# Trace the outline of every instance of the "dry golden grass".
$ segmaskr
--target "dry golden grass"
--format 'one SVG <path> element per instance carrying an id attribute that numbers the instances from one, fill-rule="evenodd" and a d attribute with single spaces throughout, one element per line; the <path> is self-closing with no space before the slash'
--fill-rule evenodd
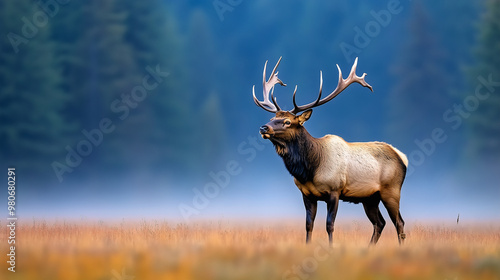
<path id="1" fill-rule="evenodd" d="M 304 229 L 302 221 L 283 222 L 246 225 L 230 222 L 202 222 L 189 225 L 150 220 L 151 221 L 113 223 L 95 222 L 68 223 L 35 221 L 31 224 L 21 224 L 17 230 L 17 273 L 8 272 L 6 263 L 0 274 L 0 279 L 107 279 L 118 280 L 169 279 L 443 279 L 500 279 L 500 225 L 487 224 L 472 226 L 413 224 L 407 226 L 407 240 L 403 247 L 398 246 L 395 232 L 391 224 L 387 225 L 377 247 L 367 248 L 372 226 L 367 222 L 345 222 L 336 224 L 333 248 L 327 245 L 327 237 L 323 224 L 318 221 L 314 232 L 312 244 L 304 245 Z M 6 241 L 1 243 L 2 253 L 7 251 Z M 5 230 L 0 240 L 5 240 Z"/>

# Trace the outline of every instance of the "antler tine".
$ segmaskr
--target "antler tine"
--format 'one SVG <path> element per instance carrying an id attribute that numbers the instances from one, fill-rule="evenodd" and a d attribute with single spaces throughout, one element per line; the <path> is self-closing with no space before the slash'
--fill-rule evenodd
<path id="1" fill-rule="evenodd" d="M 281 110 L 277 103 L 276 99 L 273 94 L 274 90 L 274 86 L 278 83 L 283 86 L 287 86 L 278 78 L 277 66 L 278 67 L 282 58 L 281 56 L 273 69 L 273 70 L 269 78 L 266 83 L 266 73 L 268 60 L 265 64 L 263 72 L 263 100 L 262 102 L 257 99 L 255 95 L 255 85 L 252 90 L 253 94 L 254 102 L 260 107 L 264 109 L 269 112 L 275 113 Z M 271 92 L 271 100 L 269 100 L 269 95 Z"/>
<path id="2" fill-rule="evenodd" d="M 260 102 L 257 98 L 255 94 L 255 85 L 254 85 L 252 90 L 253 92 L 253 99 L 255 104 L 261 108 L 269 112 L 274 113 L 276 112 L 273 109 L 269 108 L 267 108 L 264 104 L 263 106 L 264 102 Z"/>
<path id="3" fill-rule="evenodd" d="M 262 81 L 263 87 L 263 98 L 264 98 L 263 100 L 265 101 L 267 96 L 266 95 L 266 73 L 268 60 L 266 60 L 263 71 L 263 77 Z M 279 61 L 278 62 L 279 64 Z"/>
<path id="4" fill-rule="evenodd" d="M 272 87 L 271 92 L 271 99 L 274 105 L 277 109 L 279 111 L 281 111 L 281 109 L 277 103 L 277 101 L 275 97 L 274 96 L 274 87 Z"/>
<path id="5" fill-rule="evenodd" d="M 315 102 L 314 101 L 313 107 L 316 106 L 320 102 L 322 94 L 322 88 L 323 84 L 322 71 L 320 71 L 320 87 L 318 97 Z M 297 105 L 296 102 L 295 98 L 297 89 L 297 87 L 296 85 L 293 95 L 293 101 L 294 109 L 293 109 L 289 112 L 298 112 L 302 111 L 302 107 Z M 305 110 L 304 108 L 303 110 Z"/>
<path id="6" fill-rule="evenodd" d="M 277 76 L 278 73 L 276 71 L 278 66 L 279 66 L 279 65 L 281 61 L 282 57 L 281 55 L 277 63 L 273 69 L 272 74 L 271 72 L 270 78 L 276 73 Z"/>
<path id="7" fill-rule="evenodd" d="M 298 107 L 296 103 L 295 96 L 296 98 L 297 86 L 296 84 L 293 94 L 293 101 L 294 109 Z"/>
<path id="8" fill-rule="evenodd" d="M 318 97 L 315 103 L 315 106 L 317 106 L 317 105 L 320 101 L 322 94 L 322 88 L 323 84 L 322 71 L 320 71 L 320 87 Z"/>
<path id="9" fill-rule="evenodd" d="M 361 77 L 358 77 L 355 72 L 356 70 L 358 59 L 358 57 L 356 57 L 355 61 L 351 69 L 351 71 L 348 78 L 345 80 L 351 79 L 355 80 L 352 82 L 356 82 L 362 85 L 363 86 L 369 88 L 373 93 L 373 89 L 372 86 L 367 83 L 364 79 L 365 78 L 367 74 L 365 73 L 363 73 Z"/>
<path id="10" fill-rule="evenodd" d="M 373 89 L 364 79 L 367 73 L 365 73 L 360 77 L 355 74 L 356 70 L 358 58 L 356 58 L 350 72 L 349 76 L 345 79 L 343 79 L 341 70 L 337 63 L 337 65 L 339 76 L 338 84 L 335 90 L 323 99 L 321 99 L 322 85 L 323 81 L 322 76 L 322 72 L 320 72 L 320 90 L 318 99 L 315 101 L 305 105 L 301 106 L 297 106 L 295 102 L 295 92 L 294 95 L 294 110 L 288 111 L 294 114 L 326 103 L 334 98 L 339 94 L 351 84 L 355 82 L 359 83 L 363 86 L 369 88 L 373 93 Z"/>

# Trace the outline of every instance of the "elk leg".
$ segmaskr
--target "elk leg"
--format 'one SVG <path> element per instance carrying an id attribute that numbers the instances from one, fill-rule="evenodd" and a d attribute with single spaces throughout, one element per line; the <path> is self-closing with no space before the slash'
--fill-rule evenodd
<path id="1" fill-rule="evenodd" d="M 406 236 L 404 232 L 404 222 L 399 211 L 399 195 L 396 199 L 396 197 L 386 197 L 382 196 L 382 201 L 387 210 L 390 217 L 397 230 L 399 244 L 402 245 Z"/>
<path id="2" fill-rule="evenodd" d="M 405 237 L 406 239 L 406 234 L 404 232 L 404 225 L 405 223 L 401 215 L 400 211 L 398 211 L 399 213 L 399 220 L 401 224 L 401 233 L 397 235 L 400 239 L 400 243 L 403 242 L 404 242 Z"/>
<path id="3" fill-rule="evenodd" d="M 317 210 L 317 201 L 311 199 L 304 195 L 303 194 L 303 199 L 306 211 L 306 243 L 309 243 L 311 239 L 312 233 L 313 228 Z"/>
<path id="4" fill-rule="evenodd" d="M 334 223 L 338 209 L 339 199 L 338 195 L 334 194 L 334 196 L 333 194 L 328 202 L 327 200 L 327 213 L 326 228 L 329 238 L 329 243 L 332 244 L 333 240 Z"/>
<path id="5" fill-rule="evenodd" d="M 380 237 L 382 231 L 385 225 L 385 221 L 381 214 L 378 206 L 380 201 L 380 197 L 377 197 L 363 202 L 364 209 L 367 216 L 372 224 L 374 228 L 374 230 L 371 238 L 370 245 L 375 245 L 378 241 Z"/>

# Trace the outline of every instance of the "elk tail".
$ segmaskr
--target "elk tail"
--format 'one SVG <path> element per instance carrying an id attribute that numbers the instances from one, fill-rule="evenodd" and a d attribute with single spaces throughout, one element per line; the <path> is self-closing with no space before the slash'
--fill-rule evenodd
<path id="1" fill-rule="evenodd" d="M 391 146 L 393 150 L 397 153 L 400 158 L 405 165 L 407 168 L 408 166 L 408 160 L 407 156 L 396 148 L 392 146 Z"/>

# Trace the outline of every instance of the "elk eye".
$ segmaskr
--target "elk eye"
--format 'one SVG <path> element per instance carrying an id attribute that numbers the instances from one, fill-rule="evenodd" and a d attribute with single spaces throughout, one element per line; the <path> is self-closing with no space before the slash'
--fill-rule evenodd
<path id="1" fill-rule="evenodd" d="M 291 123 L 291 121 L 287 119 L 287 120 L 284 121 L 285 126 L 286 125 L 290 125 Z"/>

